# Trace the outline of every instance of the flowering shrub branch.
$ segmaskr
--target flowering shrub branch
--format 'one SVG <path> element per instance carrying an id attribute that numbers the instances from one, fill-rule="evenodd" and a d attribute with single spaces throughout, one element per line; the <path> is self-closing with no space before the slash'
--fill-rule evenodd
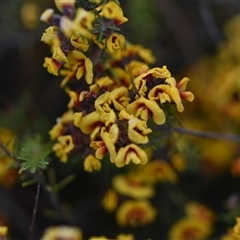
<path id="1" fill-rule="evenodd" d="M 42 41 L 50 45 L 53 50 L 52 58 L 45 58 L 44 66 L 51 74 L 64 76 L 61 86 L 71 98 L 68 106 L 69 110 L 60 118 L 50 132 L 51 139 L 57 141 L 53 149 L 62 162 L 67 162 L 69 157 L 79 154 L 83 155 L 85 171 L 100 170 L 103 157 L 107 155 L 112 163 L 119 167 L 123 167 L 131 162 L 144 165 L 149 161 L 144 149 L 150 146 L 149 141 L 154 125 L 164 125 L 167 117 L 163 109 L 174 104 L 180 113 L 184 110 L 182 99 L 193 101 L 194 97 L 192 93 L 185 90 L 189 79 L 184 77 L 179 83 L 173 78 L 166 66 L 151 68 L 147 65 L 155 61 L 150 51 L 138 45 L 134 45 L 128 42 L 123 35 L 118 33 L 121 30 L 117 27 L 127 21 L 117 1 L 88 2 L 77 2 L 76 6 L 73 2 L 56 1 L 56 5 L 63 15 L 55 14 L 53 9 L 46 9 L 40 18 L 51 25 L 42 36 Z"/>

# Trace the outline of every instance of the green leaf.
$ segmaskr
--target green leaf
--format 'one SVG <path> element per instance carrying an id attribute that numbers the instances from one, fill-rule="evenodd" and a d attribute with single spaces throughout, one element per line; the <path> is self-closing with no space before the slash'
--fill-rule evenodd
<path id="1" fill-rule="evenodd" d="M 48 155 L 50 154 L 52 150 L 52 146 L 49 144 L 44 144 L 42 140 L 42 138 L 39 134 L 32 137 L 28 137 L 23 140 L 21 146 L 20 145 L 20 150 L 18 154 L 18 158 L 24 162 L 22 163 L 21 164 L 20 173 L 26 170 L 28 170 L 33 173 L 40 169 L 45 169 L 49 163 L 49 159 Z"/>

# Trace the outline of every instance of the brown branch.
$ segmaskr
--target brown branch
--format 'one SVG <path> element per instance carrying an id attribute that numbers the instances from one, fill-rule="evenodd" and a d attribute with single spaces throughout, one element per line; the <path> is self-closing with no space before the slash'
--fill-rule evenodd
<path id="1" fill-rule="evenodd" d="M 35 196 L 35 201 L 34 208 L 33 210 L 31 223 L 29 229 L 29 240 L 34 240 L 34 230 L 35 224 L 37 213 L 39 199 L 40 195 L 40 191 L 42 180 L 42 170 L 39 171 L 39 176 L 37 188 L 37 192 Z"/>
<path id="2" fill-rule="evenodd" d="M 220 140 L 232 141 L 236 142 L 240 142 L 240 136 L 236 135 L 228 134 L 224 134 L 212 132 L 201 131 L 197 130 L 187 129 L 179 127 L 175 127 L 174 126 L 173 131 L 177 132 L 181 134 L 191 135 L 203 138 L 215 139 Z"/>
<path id="3" fill-rule="evenodd" d="M 194 26 L 188 20 L 181 8 L 180 8 L 176 2 L 172 1 L 154 1 L 154 4 L 155 2 L 157 8 L 159 8 L 161 15 L 164 19 L 166 24 L 172 35 L 175 39 L 179 47 L 180 48 L 185 59 L 191 65 L 193 61 L 195 61 L 202 55 L 203 51 L 201 46 L 194 31 Z"/>
<path id="4" fill-rule="evenodd" d="M 34 179 L 38 182 L 37 193 L 35 197 L 35 204 L 33 212 L 32 223 L 36 222 L 35 221 L 36 210 L 37 212 L 36 206 L 38 205 L 38 201 L 40 190 L 40 186 L 42 186 L 42 189 L 48 198 L 50 202 L 54 208 L 54 210 L 60 214 L 59 216 L 60 216 L 70 224 L 74 224 L 73 223 L 69 221 L 69 220 L 65 215 L 62 209 L 61 205 L 56 197 L 52 192 L 48 190 L 48 185 L 41 171 L 38 176 L 36 173 L 32 173 L 29 171 L 25 170 L 25 171 L 30 177 Z M 11 153 L 3 143 L 0 139 L 0 147 L 8 157 L 12 158 L 14 161 L 20 165 L 19 160 L 16 156 Z M 32 234 L 30 229 L 29 234 L 29 239 L 33 238 L 32 237 Z M 41 183 L 39 182 L 40 180 L 41 182 Z"/>

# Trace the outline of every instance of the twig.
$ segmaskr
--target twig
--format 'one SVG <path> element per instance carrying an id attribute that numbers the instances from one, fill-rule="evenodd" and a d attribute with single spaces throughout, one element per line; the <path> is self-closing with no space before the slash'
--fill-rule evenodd
<path id="1" fill-rule="evenodd" d="M 4 151 L 7 156 L 14 159 L 15 161 L 16 159 L 12 154 L 6 147 L 2 142 L 0 139 L 0 148 Z"/>
<path id="2" fill-rule="evenodd" d="M 42 186 L 42 189 L 48 198 L 50 202 L 54 208 L 56 212 L 60 213 L 60 216 L 64 219 L 71 224 L 73 224 L 66 217 L 62 210 L 62 208 L 58 200 L 54 194 L 50 191 L 48 190 L 48 186 L 44 177 L 42 173 L 39 175 L 34 174 L 29 171 L 25 171 L 31 178 L 35 179 L 38 183 L 37 193 L 36 196 L 39 195 L 40 190 L 40 186 Z M 20 165 L 19 163 L 19 159 L 8 150 L 1 140 L 0 141 L 0 147 L 8 157 L 12 158 L 17 163 Z M 36 205 L 36 197 L 35 199 L 35 205 L 36 207 L 38 203 L 38 201 Z M 39 184 L 39 180 L 41 180 L 41 184 Z M 36 221 L 32 219 L 32 223 L 34 221 Z M 34 208 L 35 210 L 35 207 Z M 30 240 L 30 237 L 29 238 Z"/>
<path id="3" fill-rule="evenodd" d="M 224 134 L 212 132 L 201 131 L 197 130 L 187 129 L 179 127 L 174 127 L 173 130 L 174 131 L 182 134 L 191 135 L 199 137 L 213 139 L 224 140 L 229 141 L 240 142 L 240 136 L 229 134 Z"/>
<path id="4" fill-rule="evenodd" d="M 209 35 L 209 36 L 214 43 L 217 44 L 222 41 L 223 38 L 222 37 L 215 21 L 214 20 L 212 13 L 210 9 L 209 3 L 210 2 L 206 1 L 199 0 L 199 9 L 200 15 L 204 24 Z"/>
<path id="5" fill-rule="evenodd" d="M 160 10 L 160 14 L 164 19 L 167 26 L 173 36 L 176 40 L 181 50 L 184 57 L 189 64 L 192 64 L 194 60 L 195 61 L 202 55 L 203 51 L 201 45 L 200 45 L 193 28 L 192 24 L 190 23 L 185 15 L 186 15 L 182 10 L 177 3 L 179 1 L 154 1 L 154 2 Z"/>
<path id="6" fill-rule="evenodd" d="M 42 179 L 42 170 L 39 171 L 39 176 L 37 177 L 39 177 L 38 181 L 37 192 L 35 196 L 35 201 L 34 208 L 33 210 L 31 223 L 29 229 L 29 240 L 34 240 L 34 227 L 37 213 L 39 197 L 40 195 L 40 191 Z"/>

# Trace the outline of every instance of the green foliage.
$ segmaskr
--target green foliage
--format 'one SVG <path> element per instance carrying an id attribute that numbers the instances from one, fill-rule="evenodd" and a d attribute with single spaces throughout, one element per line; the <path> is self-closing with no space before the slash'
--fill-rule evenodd
<path id="1" fill-rule="evenodd" d="M 49 144 L 44 144 L 42 143 L 42 139 L 40 135 L 36 135 L 33 137 L 28 137 L 24 139 L 21 146 L 18 154 L 18 158 L 24 162 L 21 164 L 20 173 L 23 171 L 28 170 L 33 173 L 40 169 L 45 169 L 49 163 L 49 156 L 48 156 L 52 150 L 52 146 Z"/>

